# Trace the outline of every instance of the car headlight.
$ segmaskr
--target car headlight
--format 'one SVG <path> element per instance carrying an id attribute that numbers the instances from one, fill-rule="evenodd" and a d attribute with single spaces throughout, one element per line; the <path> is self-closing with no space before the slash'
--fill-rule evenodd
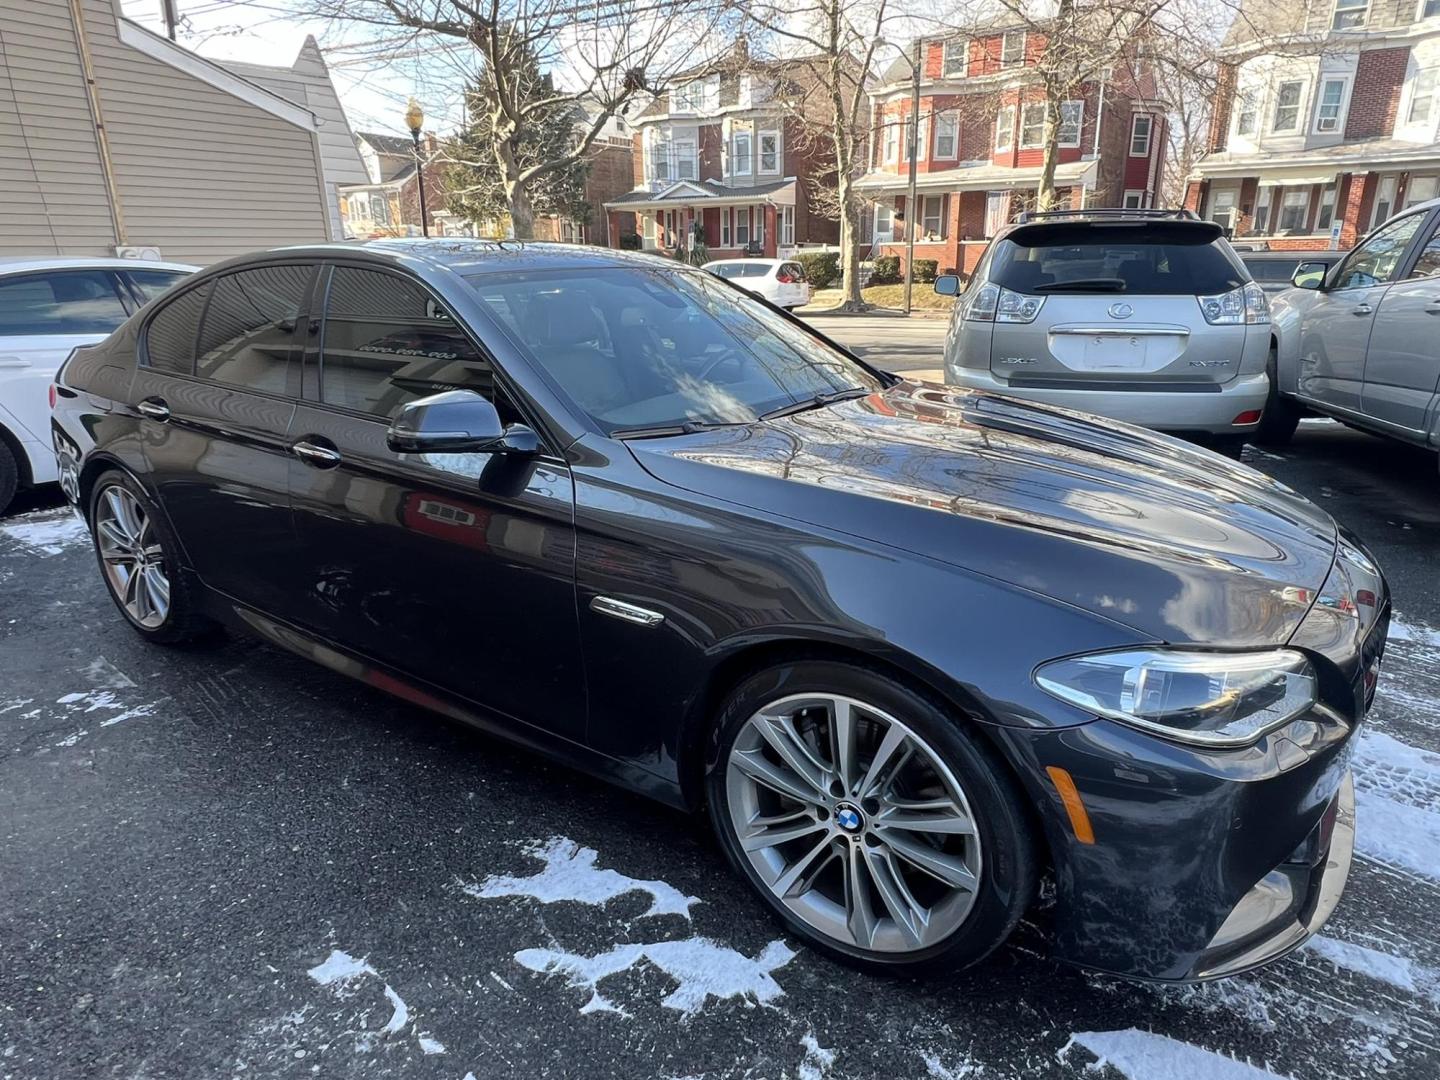
<path id="1" fill-rule="evenodd" d="M 1316 676 L 1307 657 L 1290 649 L 1242 653 L 1228 653 L 1159 649 L 1137 649 L 1060 659 L 1040 666 L 1035 673 L 1036 684 L 1055 697 L 1081 708 L 1174 740 L 1209 747 L 1245 746 L 1292 720 L 1316 704 Z"/>

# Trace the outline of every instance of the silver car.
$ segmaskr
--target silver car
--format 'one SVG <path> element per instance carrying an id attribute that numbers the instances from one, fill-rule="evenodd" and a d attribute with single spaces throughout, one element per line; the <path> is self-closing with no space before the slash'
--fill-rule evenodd
<path id="1" fill-rule="evenodd" d="M 1440 199 L 1414 205 L 1380 225 L 1318 281 L 1298 267 L 1295 287 L 1274 299 L 1277 350 L 1277 398 L 1268 411 L 1260 438 L 1273 444 L 1288 441 L 1305 411 L 1332 416 L 1358 427 L 1432 449 L 1440 448 Z"/>
<path id="2" fill-rule="evenodd" d="M 965 290 L 954 275 L 937 278 L 936 292 L 957 295 L 945 346 L 945 374 L 949 383 L 1060 405 L 1160 430 L 1198 434 L 1235 453 L 1260 421 L 1268 393 L 1269 311 L 1266 298 L 1216 225 L 1184 211 L 1089 210 L 1026 214 L 992 241 Z"/>

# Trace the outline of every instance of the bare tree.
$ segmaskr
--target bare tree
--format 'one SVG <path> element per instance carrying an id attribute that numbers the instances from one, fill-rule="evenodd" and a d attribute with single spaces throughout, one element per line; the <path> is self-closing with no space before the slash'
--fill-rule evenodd
<path id="1" fill-rule="evenodd" d="M 413 36 L 407 40 L 449 55 L 470 70 L 457 81 L 479 83 L 490 115 L 485 118 L 483 152 L 462 163 L 471 169 L 493 169 L 504 194 L 515 237 L 533 236 L 535 191 L 551 177 L 566 174 L 576 162 L 585 159 L 610 118 L 642 93 L 663 91 L 673 71 L 694 65 L 696 41 L 707 41 L 706 28 L 720 8 L 708 0 L 307 0 L 313 13 L 347 24 L 374 27 L 377 33 L 400 31 Z M 588 115 L 568 152 L 539 159 L 527 152 L 536 124 L 566 104 Z M 534 74 L 537 64 L 554 75 L 546 92 L 536 93 Z"/>

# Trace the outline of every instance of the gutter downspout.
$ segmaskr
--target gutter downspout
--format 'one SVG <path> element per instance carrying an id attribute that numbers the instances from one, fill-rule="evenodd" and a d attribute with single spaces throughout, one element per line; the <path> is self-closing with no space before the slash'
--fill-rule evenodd
<path id="1" fill-rule="evenodd" d="M 91 56 L 85 31 L 81 0 L 69 0 L 73 29 L 86 86 L 86 92 L 94 124 L 102 173 L 109 201 L 116 246 L 124 246 L 129 242 L 118 190 Z"/>

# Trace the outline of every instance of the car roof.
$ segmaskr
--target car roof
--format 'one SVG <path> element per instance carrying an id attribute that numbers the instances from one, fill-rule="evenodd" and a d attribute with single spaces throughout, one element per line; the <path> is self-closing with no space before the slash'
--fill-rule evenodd
<path id="1" fill-rule="evenodd" d="M 201 268 L 196 265 L 176 262 L 110 257 L 36 257 L 32 258 L 0 258 L 0 274 L 61 269 L 153 269 L 193 272 Z"/>
<path id="2" fill-rule="evenodd" d="M 1255 260 L 1266 261 L 1292 260 L 1307 261 L 1318 261 L 1328 259 L 1338 259 L 1346 253 L 1338 250 L 1304 250 L 1300 249 L 1290 250 L 1250 250 L 1236 249 L 1236 253 L 1245 261 Z"/>

